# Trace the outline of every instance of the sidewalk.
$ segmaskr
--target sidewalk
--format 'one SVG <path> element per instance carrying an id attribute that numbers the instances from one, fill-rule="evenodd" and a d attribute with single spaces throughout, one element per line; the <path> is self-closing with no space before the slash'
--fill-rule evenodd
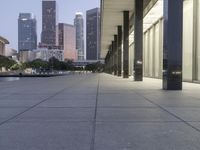
<path id="1" fill-rule="evenodd" d="M 145 79 L 144 82 L 134 82 L 129 79 L 124 79 L 105 74 L 88 74 L 86 75 L 72 75 L 60 77 L 46 78 L 23 78 L 19 81 L 7 82 L 0 82 L 0 149 L 3 150 L 200 150 L 200 84 L 184 83 L 184 91 L 165 91 L 161 90 L 162 85 L 161 80 L 151 79 Z"/>

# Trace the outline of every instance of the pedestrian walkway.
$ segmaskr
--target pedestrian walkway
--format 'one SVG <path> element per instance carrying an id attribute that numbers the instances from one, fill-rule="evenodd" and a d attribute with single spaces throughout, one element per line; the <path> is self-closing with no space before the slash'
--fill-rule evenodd
<path id="1" fill-rule="evenodd" d="M 145 79 L 144 82 L 134 82 L 130 79 L 124 79 L 106 74 L 82 74 L 78 75 L 72 75 L 59 77 L 41 78 L 22 78 L 18 81 L 6 82 L 0 82 L 0 150 L 200 150 L 200 84 L 184 83 L 184 91 L 164 91 L 160 89 L 162 85 L 161 80 L 151 79 Z"/>

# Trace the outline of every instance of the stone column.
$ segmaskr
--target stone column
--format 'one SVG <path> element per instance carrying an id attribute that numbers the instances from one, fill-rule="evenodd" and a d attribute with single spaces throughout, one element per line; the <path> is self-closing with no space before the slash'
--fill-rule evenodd
<path id="1" fill-rule="evenodd" d="M 117 35 L 114 35 L 114 75 L 117 75 L 117 60 L 118 62 L 117 57 Z"/>
<path id="2" fill-rule="evenodd" d="M 135 3 L 135 12 L 134 29 L 134 42 L 135 40 L 134 49 L 135 54 L 134 63 L 134 80 L 137 81 L 143 81 L 143 0 L 136 0 Z"/>
<path id="3" fill-rule="evenodd" d="M 118 74 L 116 75 L 121 76 L 122 68 L 121 70 L 122 65 L 121 67 L 122 63 L 121 65 L 122 61 L 122 58 L 121 60 L 122 54 L 121 56 L 122 51 L 121 47 L 122 43 L 122 26 L 118 26 L 118 33 L 117 46 L 118 60 L 117 69 L 118 71 L 117 72 Z"/>
<path id="4" fill-rule="evenodd" d="M 123 14 L 123 78 L 128 78 L 129 76 L 129 11 L 124 11 Z"/>
<path id="5" fill-rule="evenodd" d="M 166 90 L 182 90 L 182 46 L 183 18 L 183 0 L 164 0 L 164 41 L 163 62 L 163 89 Z"/>
<path id="6" fill-rule="evenodd" d="M 112 47 L 111 45 L 112 48 L 111 55 L 112 61 L 111 59 L 112 65 L 111 64 L 112 71 L 112 75 L 114 72 L 114 41 L 112 41 Z"/>

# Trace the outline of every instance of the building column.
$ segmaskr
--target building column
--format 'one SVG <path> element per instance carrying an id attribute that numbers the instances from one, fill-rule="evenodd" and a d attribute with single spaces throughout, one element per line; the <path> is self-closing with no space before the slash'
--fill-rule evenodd
<path id="1" fill-rule="evenodd" d="M 117 60 L 118 62 L 117 57 L 117 35 L 114 35 L 114 75 L 117 75 Z"/>
<path id="2" fill-rule="evenodd" d="M 136 0 L 135 3 L 135 12 L 134 29 L 134 42 L 135 40 L 134 49 L 135 54 L 134 63 L 134 80 L 137 81 L 143 81 L 143 0 Z"/>
<path id="3" fill-rule="evenodd" d="M 128 78 L 129 76 L 129 11 L 124 11 L 123 14 L 123 78 Z"/>
<path id="4" fill-rule="evenodd" d="M 111 45 L 112 52 L 111 50 L 111 55 L 112 61 L 111 59 L 112 63 L 112 73 L 111 74 L 115 73 L 114 72 L 114 41 L 112 41 L 112 47 Z"/>
<path id="5" fill-rule="evenodd" d="M 108 71 L 110 75 L 111 73 L 111 45 L 109 46 L 108 57 L 109 55 L 108 60 Z"/>
<path id="6" fill-rule="evenodd" d="M 117 75 L 120 76 L 121 76 L 121 70 L 122 72 L 121 67 L 121 63 L 122 63 L 121 59 L 122 55 L 121 56 L 122 51 L 121 47 L 122 43 L 122 26 L 118 26 L 118 32 L 117 47 L 117 54 L 118 52 L 117 57 L 118 57 L 117 60 L 118 58 L 117 65 Z"/>
<path id="7" fill-rule="evenodd" d="M 166 90 L 182 90 L 182 44 L 183 14 L 183 0 L 164 0 L 164 41 L 163 62 L 163 89 Z"/>
<path id="8" fill-rule="evenodd" d="M 107 73 L 111 73 L 109 72 L 109 68 L 110 56 L 110 49 L 108 49 L 108 52 L 105 59 L 105 72 Z M 110 48 L 110 47 L 109 46 L 109 48 Z"/>

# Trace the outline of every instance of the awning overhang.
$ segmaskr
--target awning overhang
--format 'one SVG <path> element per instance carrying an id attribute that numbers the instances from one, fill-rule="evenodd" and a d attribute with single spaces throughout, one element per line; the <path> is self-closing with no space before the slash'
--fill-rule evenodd
<path id="1" fill-rule="evenodd" d="M 130 19 L 134 12 L 134 6 L 135 0 L 101 0 L 101 58 L 105 58 L 108 51 L 109 47 L 111 43 L 114 39 L 114 35 L 117 34 L 117 26 L 123 25 L 123 11 L 129 11 L 130 17 L 129 15 Z M 158 0 L 144 0 L 144 14 L 145 14 L 150 10 L 153 5 Z"/>

